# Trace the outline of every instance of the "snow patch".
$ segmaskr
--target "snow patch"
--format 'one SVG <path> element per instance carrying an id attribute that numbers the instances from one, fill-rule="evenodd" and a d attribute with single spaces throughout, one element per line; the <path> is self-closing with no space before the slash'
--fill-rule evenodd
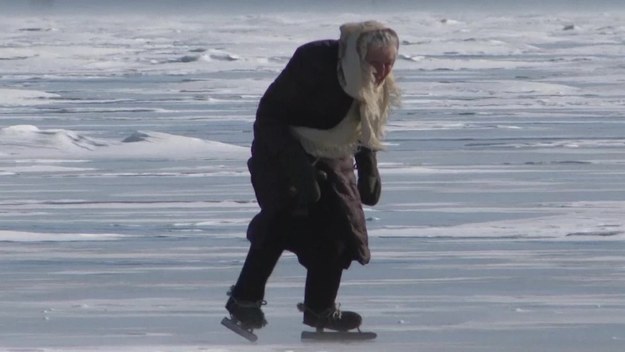
<path id="1" fill-rule="evenodd" d="M 128 236 L 116 234 L 100 234 L 78 233 L 73 234 L 71 233 L 44 233 L 30 232 L 14 231 L 0 230 L 0 242 L 57 242 L 90 241 L 104 241 L 117 240 Z"/>
<path id="2" fill-rule="evenodd" d="M 5 106 L 22 106 L 35 105 L 50 104 L 50 99 L 61 97 L 57 94 L 49 93 L 41 91 L 20 89 L 16 89 L 0 88 L 0 107 Z"/>
<path id="3" fill-rule="evenodd" d="M 219 159 L 242 159 L 247 157 L 249 153 L 248 148 L 196 138 L 151 131 L 137 131 L 120 141 L 104 140 L 88 137 L 73 131 L 61 129 L 41 129 L 32 125 L 16 125 L 0 129 L 0 144 L 3 148 L 0 158 L 9 157 L 13 159 L 17 157 L 22 159 L 35 158 L 42 159 L 46 156 L 50 158 L 71 158 L 84 159 L 113 158 L 120 159 L 137 158 L 192 159 L 196 158 Z"/>

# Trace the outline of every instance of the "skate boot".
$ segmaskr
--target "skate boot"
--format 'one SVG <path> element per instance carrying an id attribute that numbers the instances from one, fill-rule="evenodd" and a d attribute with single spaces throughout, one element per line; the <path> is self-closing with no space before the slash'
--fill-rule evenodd
<path id="1" fill-rule="evenodd" d="M 231 296 L 227 302 L 226 307 L 231 316 L 232 320 L 242 327 L 244 329 L 256 329 L 261 328 L 267 324 L 264 314 L 260 306 L 267 304 L 263 300 L 254 302 L 252 301 L 248 301 L 238 300 Z"/>
<path id="2" fill-rule="evenodd" d="M 327 309 L 320 312 L 316 312 L 306 306 L 302 303 L 298 304 L 298 309 L 304 313 L 303 323 L 317 329 L 317 331 L 322 331 L 326 329 L 343 332 L 350 330 L 359 328 L 362 322 L 362 317 L 357 313 L 349 311 L 342 311 L 335 305 Z"/>
<path id="3" fill-rule="evenodd" d="M 376 339 L 377 335 L 375 332 L 364 332 L 359 329 L 362 322 L 362 317 L 357 313 L 349 311 L 340 311 L 336 305 L 320 312 L 315 312 L 302 303 L 299 303 L 297 308 L 304 313 L 304 318 L 303 323 L 317 329 L 313 332 L 309 331 L 303 331 L 301 336 L 302 341 L 360 341 Z M 326 332 L 324 329 L 334 330 L 334 332 Z M 358 331 L 348 331 L 354 329 Z"/>
<path id="4" fill-rule="evenodd" d="M 252 301 L 248 301 L 238 300 L 231 296 L 227 302 L 226 308 L 230 314 L 230 318 L 224 317 L 221 322 L 222 325 L 246 339 L 254 343 L 258 338 L 254 333 L 254 329 L 261 328 L 267 324 L 261 306 L 267 304 L 263 300 L 254 302 Z"/>

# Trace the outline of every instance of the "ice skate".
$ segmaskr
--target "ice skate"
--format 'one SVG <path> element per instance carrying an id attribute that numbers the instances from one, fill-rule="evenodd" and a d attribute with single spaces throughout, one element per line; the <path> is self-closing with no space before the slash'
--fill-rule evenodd
<path id="1" fill-rule="evenodd" d="M 350 340 L 368 340 L 376 338 L 377 334 L 370 332 L 363 332 L 359 329 L 362 322 L 362 316 L 356 312 L 346 311 L 341 311 L 336 305 L 321 312 L 316 312 L 307 307 L 303 303 L 299 303 L 297 308 L 304 313 L 303 323 L 316 329 L 314 332 L 308 331 L 302 331 L 301 340 L 320 340 L 324 341 L 331 340 L 341 341 Z M 334 331 L 327 333 L 326 329 Z M 349 331 L 355 329 L 357 331 Z"/>
<path id="2" fill-rule="evenodd" d="M 257 341 L 257 336 L 253 333 L 254 329 L 258 329 L 261 328 L 267 324 L 261 306 L 267 303 L 264 301 L 248 301 L 238 300 L 231 296 L 226 304 L 226 308 L 230 314 L 230 318 L 226 317 L 222 319 L 221 323 L 229 329 L 252 342 Z"/>

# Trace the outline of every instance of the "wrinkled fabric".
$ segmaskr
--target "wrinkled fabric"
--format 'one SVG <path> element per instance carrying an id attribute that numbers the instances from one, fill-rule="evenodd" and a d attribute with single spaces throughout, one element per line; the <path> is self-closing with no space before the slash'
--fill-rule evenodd
<path id="1" fill-rule="evenodd" d="M 288 177 L 280 157 L 284 151 L 306 153 L 289 129 L 292 125 L 321 129 L 329 129 L 338 125 L 345 117 L 353 102 L 353 98 L 346 94 L 339 83 L 337 74 L 338 40 L 323 40 L 309 43 L 298 48 L 286 67 L 269 87 L 259 103 L 254 126 L 254 140 L 252 144 L 252 155 L 248 163 L 254 189 L 261 211 L 253 219 L 248 228 L 248 238 L 254 246 L 262 246 L 268 243 L 277 243 L 296 253 L 301 263 L 307 267 L 321 265 L 325 262 L 335 262 L 346 268 L 354 260 L 366 265 L 370 258 L 365 220 L 353 167 L 354 163 L 353 156 L 329 159 L 317 159 L 308 155 L 310 162 L 327 174 L 327 179 L 319 181 L 321 196 L 320 200 L 303 211 L 293 212 L 296 208 L 289 191 Z"/>

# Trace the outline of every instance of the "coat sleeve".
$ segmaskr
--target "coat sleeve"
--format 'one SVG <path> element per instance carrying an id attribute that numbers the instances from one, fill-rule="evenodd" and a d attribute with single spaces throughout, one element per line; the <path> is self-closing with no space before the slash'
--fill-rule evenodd
<path id="1" fill-rule="evenodd" d="M 317 83 L 316 76 L 317 66 L 312 53 L 307 46 L 302 46 L 296 50 L 290 61 L 273 83 L 269 87 L 260 101 L 254 126 L 255 138 L 260 140 L 270 155 L 278 156 L 286 150 L 300 150 L 303 154 L 303 149 L 292 135 L 290 131 L 290 126 L 304 126 L 308 123 L 305 121 L 307 114 L 303 111 L 310 102 L 308 100 L 311 94 L 316 88 Z"/>
<path id="2" fill-rule="evenodd" d="M 250 170 L 255 191 L 261 208 L 267 209 L 272 208 L 281 209 L 285 207 L 304 207 L 319 200 L 320 193 L 316 178 L 316 171 L 309 156 L 304 150 L 299 141 L 291 134 L 290 127 L 306 125 L 313 115 L 306 113 L 312 103 L 311 94 L 319 83 L 316 77 L 315 51 L 313 47 L 305 45 L 297 50 L 283 71 L 269 87 L 260 101 L 254 126 L 254 140 L 250 164 Z"/>

